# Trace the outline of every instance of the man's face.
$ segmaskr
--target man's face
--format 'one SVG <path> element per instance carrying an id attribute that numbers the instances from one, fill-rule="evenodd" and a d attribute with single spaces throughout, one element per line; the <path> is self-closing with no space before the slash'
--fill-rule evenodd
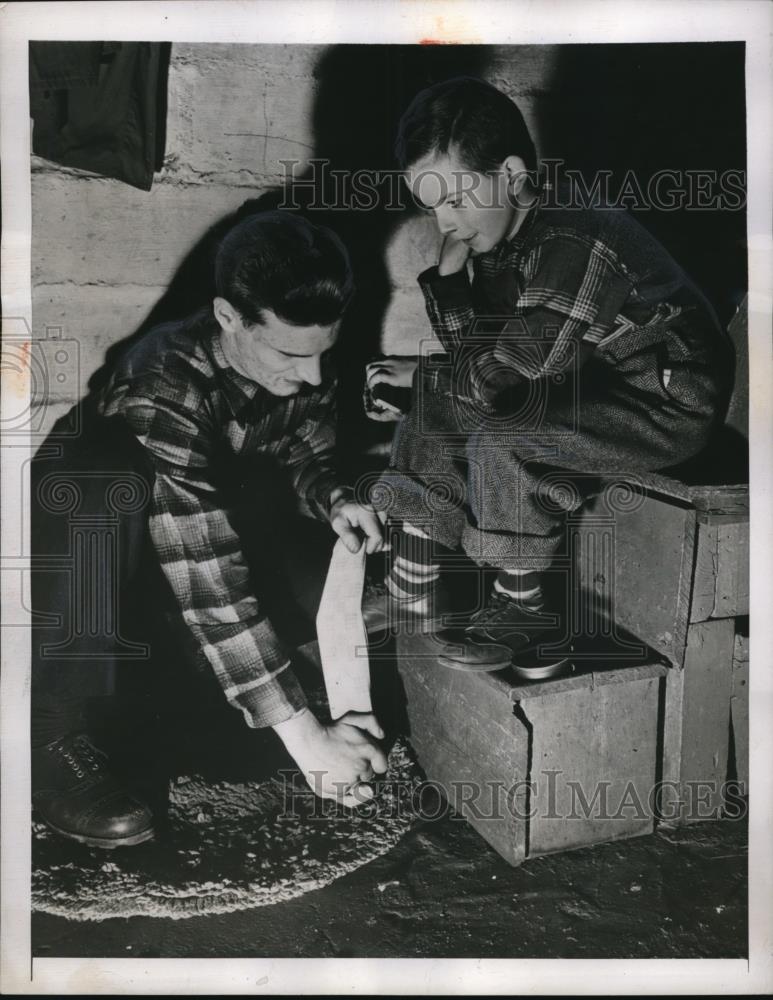
<path id="1" fill-rule="evenodd" d="M 474 256 L 490 250 L 506 236 L 514 222 L 515 212 L 508 196 L 508 175 L 504 168 L 491 174 L 479 173 L 463 166 L 452 151 L 447 154 L 431 154 L 411 165 L 405 173 L 405 178 L 418 204 L 433 213 L 440 233 L 467 244 Z"/>
<path id="2" fill-rule="evenodd" d="M 304 383 L 319 385 L 322 379 L 321 369 L 322 357 L 336 342 L 338 323 L 328 326 L 296 326 L 283 322 L 270 310 L 264 309 L 264 325 L 246 325 L 229 304 L 225 304 L 232 313 L 226 323 L 218 312 L 217 303 L 224 300 L 216 300 L 216 314 L 221 326 L 221 344 L 229 364 L 243 376 L 261 385 L 275 396 L 290 396 L 299 392 Z"/>

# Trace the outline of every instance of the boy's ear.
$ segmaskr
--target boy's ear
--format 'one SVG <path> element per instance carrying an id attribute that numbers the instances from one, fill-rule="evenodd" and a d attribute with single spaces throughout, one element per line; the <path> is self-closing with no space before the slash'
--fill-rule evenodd
<path id="1" fill-rule="evenodd" d="M 528 180 L 528 172 L 525 163 L 521 157 L 513 155 L 506 158 L 502 165 L 502 169 L 505 174 L 508 187 L 516 197 L 520 192 L 524 185 Z"/>
<path id="2" fill-rule="evenodd" d="M 234 307 L 225 299 L 218 296 L 213 301 L 213 312 L 221 328 L 225 332 L 232 332 L 237 329 L 241 319 L 240 315 Z"/>

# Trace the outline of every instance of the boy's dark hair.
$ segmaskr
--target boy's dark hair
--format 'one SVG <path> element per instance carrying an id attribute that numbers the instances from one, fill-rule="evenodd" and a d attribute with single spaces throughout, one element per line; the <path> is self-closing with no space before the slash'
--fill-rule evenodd
<path id="1" fill-rule="evenodd" d="M 217 294 L 225 299 L 236 309 L 247 324 L 263 324 L 263 309 L 271 309 L 283 322 L 301 326 L 328 326 L 340 318 L 353 292 L 352 272 L 348 254 L 341 240 L 329 229 L 311 224 L 301 216 L 281 211 L 267 211 L 252 216 L 232 228 L 220 243 L 215 260 L 215 282 Z"/>
<path id="2" fill-rule="evenodd" d="M 451 146 L 455 148 L 464 167 L 484 174 L 496 170 L 509 155 L 521 156 L 529 172 L 536 169 L 535 147 L 520 111 L 512 100 L 490 84 L 472 77 L 458 77 L 433 85 L 416 95 L 400 120 L 395 150 L 400 168 L 404 170 L 411 164 L 431 153 L 447 154 Z"/>

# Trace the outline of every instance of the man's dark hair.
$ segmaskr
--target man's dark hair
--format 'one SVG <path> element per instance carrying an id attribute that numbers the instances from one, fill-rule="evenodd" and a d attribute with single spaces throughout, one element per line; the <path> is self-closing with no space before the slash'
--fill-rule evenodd
<path id="1" fill-rule="evenodd" d="M 353 292 L 353 282 L 349 257 L 341 240 L 330 229 L 313 225 L 301 216 L 281 211 L 267 211 L 252 216 L 231 229 L 219 246 L 215 263 L 216 292 L 236 309 L 247 324 L 263 324 L 263 310 L 270 309 L 284 322 L 301 326 L 329 326 L 340 318 Z"/>
<path id="2" fill-rule="evenodd" d="M 472 77 L 458 77 L 434 85 L 417 94 L 400 120 L 395 150 L 401 170 L 432 153 L 447 154 L 453 146 L 464 168 L 482 173 L 496 170 L 508 156 L 516 155 L 522 158 L 529 172 L 536 170 L 536 155 L 534 145 L 520 110 L 511 99 L 490 84 Z"/>

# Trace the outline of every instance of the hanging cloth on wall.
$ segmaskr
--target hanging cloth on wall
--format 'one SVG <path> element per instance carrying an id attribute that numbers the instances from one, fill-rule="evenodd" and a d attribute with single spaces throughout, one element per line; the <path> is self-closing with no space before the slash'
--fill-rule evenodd
<path id="1" fill-rule="evenodd" d="M 74 167 L 117 179 L 144 190 L 150 190 L 154 172 L 162 167 L 165 146 L 168 66 L 171 44 L 140 42 L 30 42 L 30 108 L 34 122 L 32 147 L 35 154 L 65 166 Z"/>

